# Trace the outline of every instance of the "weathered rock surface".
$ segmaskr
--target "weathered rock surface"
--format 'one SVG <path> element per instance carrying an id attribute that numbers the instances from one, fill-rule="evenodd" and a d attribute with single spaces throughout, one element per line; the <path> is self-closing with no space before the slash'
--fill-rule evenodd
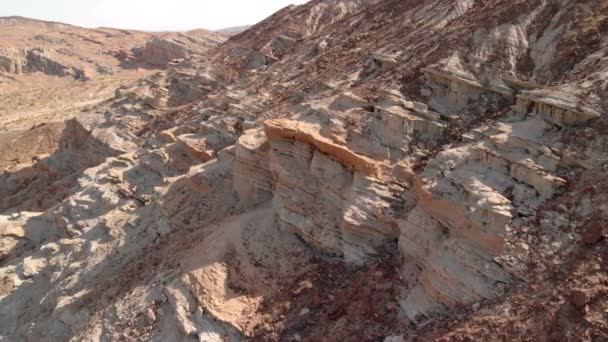
<path id="1" fill-rule="evenodd" d="M 190 57 L 196 54 L 203 54 L 206 50 L 217 46 L 225 39 L 222 35 L 202 30 L 195 30 L 189 32 L 177 34 L 175 36 L 169 35 L 153 37 L 147 41 L 141 51 L 135 51 L 135 57 L 143 62 L 148 63 L 154 66 L 158 66 L 163 67 L 173 60 Z"/>
<path id="2" fill-rule="evenodd" d="M 62 63 L 55 52 L 47 49 L 37 48 L 26 50 L 25 49 L 0 49 L 0 72 L 5 72 L 11 74 L 21 74 L 31 72 L 41 72 L 48 75 L 61 76 L 71 76 L 77 79 L 82 79 L 86 77 L 84 70 L 74 66 L 70 66 Z"/>
<path id="3" fill-rule="evenodd" d="M 608 202 L 605 180 L 608 158 L 605 110 L 608 59 L 604 42 L 606 1 L 592 2 L 461 1 L 313 1 L 301 6 L 289 6 L 214 50 L 219 41 L 167 34 L 148 42 L 145 48 L 116 54 L 126 68 L 140 63 L 165 64 L 170 69 L 118 88 L 111 97 L 66 122 L 57 149 L 28 162 L 14 161 L 0 177 L 0 323 L 0 340 L 151 340 L 164 341 L 317 340 L 331 336 L 341 340 L 478 339 L 509 339 L 605 338 L 605 225 Z M 53 73 L 64 69 L 52 63 L 56 49 L 28 61 L 26 47 L 18 46 L 25 56 L 0 59 L 2 71 L 17 74 L 30 64 Z M 56 32 L 40 39 L 48 43 L 57 38 Z M 441 316 L 458 324 L 440 326 Z M 14 20 L 1 20 L 0 25 L 13 25 Z M 119 36 L 127 33 L 101 30 Z"/>

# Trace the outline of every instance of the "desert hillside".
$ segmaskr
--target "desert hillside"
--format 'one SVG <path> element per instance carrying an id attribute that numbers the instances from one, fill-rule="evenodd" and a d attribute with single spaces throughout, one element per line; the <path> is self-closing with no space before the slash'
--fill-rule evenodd
<path id="1" fill-rule="evenodd" d="M 222 35 L 203 30 L 179 33 L 173 32 L 163 32 L 153 33 L 105 28 L 88 29 L 60 23 L 40 21 L 19 17 L 0 18 L 0 110 L 0 149 L 8 151 L 0 156 L 0 169 L 4 168 L 15 162 L 28 161 L 37 154 L 53 152 L 65 120 L 114 96 L 117 88 L 141 78 L 166 70 L 169 63 L 176 59 L 189 58 L 194 55 L 203 55 L 210 49 L 216 47 L 227 38 Z"/>
<path id="2" fill-rule="evenodd" d="M 301 6 L 290 5 L 240 33 L 228 36 L 203 30 L 153 33 L 105 28 L 89 29 L 16 17 L 0 18 L 0 239 L 0 341 L 608 341 L 608 93 L 608 0 L 313 0 Z"/>

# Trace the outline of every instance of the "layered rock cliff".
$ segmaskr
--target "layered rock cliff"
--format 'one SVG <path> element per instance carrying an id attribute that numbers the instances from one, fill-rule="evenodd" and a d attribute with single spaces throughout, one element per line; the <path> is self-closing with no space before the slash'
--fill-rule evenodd
<path id="1" fill-rule="evenodd" d="M 606 233 L 608 190 L 602 183 L 608 163 L 606 128 L 608 57 L 607 1 L 330 1 L 314 0 L 304 5 L 288 7 L 208 53 L 212 58 L 190 57 L 172 64 L 169 70 L 119 88 L 111 98 L 68 121 L 56 152 L 7 169 L 0 179 L 0 322 L 0 335 L 6 339 L 235 341 L 242 340 L 346 340 L 559 339 L 602 339 L 606 337 Z"/>

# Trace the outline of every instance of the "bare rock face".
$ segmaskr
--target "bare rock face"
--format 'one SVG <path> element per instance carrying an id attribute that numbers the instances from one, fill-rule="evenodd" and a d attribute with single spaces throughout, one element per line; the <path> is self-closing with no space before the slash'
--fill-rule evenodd
<path id="1" fill-rule="evenodd" d="M 220 34 L 206 31 L 201 29 L 180 33 L 168 33 L 153 37 L 146 41 L 145 45 L 141 48 L 137 47 L 132 49 L 135 58 L 140 62 L 153 66 L 165 68 L 168 63 L 178 59 L 191 58 L 196 55 L 204 55 L 207 50 L 216 47 L 226 39 Z"/>
<path id="2" fill-rule="evenodd" d="M 169 40 L 158 38 L 153 38 L 147 42 L 143 50 L 143 57 L 149 62 L 156 65 L 164 65 L 172 59 L 183 58 L 190 52 L 186 47 L 176 42 Z"/>
<path id="3" fill-rule="evenodd" d="M 238 65 L 239 69 L 246 72 L 256 70 L 279 61 L 291 51 L 296 50 L 308 38 L 320 33 L 322 30 L 364 7 L 370 1 L 364 0 L 333 0 L 329 1 L 313 1 L 302 6 L 291 5 L 286 7 L 267 19 L 249 28 L 243 32 L 233 37 L 221 48 L 226 54 L 220 57 L 232 64 Z"/>
<path id="4" fill-rule="evenodd" d="M 7 73 L 14 74 L 19 74 L 23 72 L 27 67 L 27 61 L 24 52 L 17 49 L 3 49 L 0 53 L 0 70 Z"/>
<path id="5" fill-rule="evenodd" d="M 160 70 L 111 90 L 114 94 L 65 122 L 54 149 L 29 160 L 14 159 L 0 176 L 0 323 L 0 340 L 87 340 L 220 341 L 316 341 L 328 339 L 372 341 L 477 339 L 482 340 L 604 338 L 606 231 L 608 188 L 600 181 L 607 177 L 606 94 L 608 59 L 604 42 L 606 1 L 564 1 L 558 6 L 549 2 L 492 1 L 313 0 L 302 6 L 289 6 L 218 47 L 224 38 L 200 31 L 151 35 L 110 29 L 95 30 L 87 44 L 116 44 L 104 54 L 125 70 L 142 66 Z M 48 31 L 34 39 L 43 47 L 17 45 L 0 53 L 0 70 L 16 79 L 34 71 L 59 76 L 77 76 L 74 59 L 86 50 L 58 50 L 64 31 L 78 29 L 44 24 Z M 0 20 L 0 39 L 8 26 L 16 26 L 19 19 Z"/>
<path id="6" fill-rule="evenodd" d="M 240 199 L 246 203 L 257 204 L 267 201 L 272 197 L 272 193 L 276 182 L 270 170 L 270 144 L 263 128 L 256 128 L 244 132 L 237 142 L 234 175 L 234 187 Z"/>
<path id="7" fill-rule="evenodd" d="M 0 50 L 0 71 L 12 74 L 20 74 L 34 72 L 40 72 L 48 75 L 61 76 L 71 76 L 77 79 L 84 79 L 86 76 L 84 70 L 77 67 L 74 67 L 63 64 L 57 56 L 57 53 L 47 49 L 39 48 L 27 49 L 4 49 Z"/>
<path id="8" fill-rule="evenodd" d="M 517 110 L 521 112 L 531 112 L 535 113 L 554 124 L 560 126 L 569 126 L 582 124 L 600 117 L 600 113 L 592 108 L 587 107 L 575 98 L 563 93 L 539 90 L 535 90 L 522 92 L 517 98 Z"/>
<path id="9" fill-rule="evenodd" d="M 72 75 L 75 79 L 84 78 L 84 71 L 73 68 L 70 68 L 52 59 L 51 52 L 40 49 L 34 49 L 27 52 L 27 63 L 29 71 L 40 71 L 46 74 L 51 75 L 63 76 Z"/>
<path id="10" fill-rule="evenodd" d="M 272 195 L 273 207 L 282 230 L 294 233 L 318 249 L 342 257 L 349 262 L 360 263 L 377 254 L 379 247 L 398 236 L 397 228 L 386 220 L 387 212 L 397 205 L 403 205 L 404 200 L 400 196 L 403 189 L 380 181 L 381 165 L 377 162 L 360 155 L 321 136 L 316 126 L 290 120 L 270 120 L 265 123 L 264 131 L 252 130 L 242 137 L 237 148 L 237 167 L 235 171 L 237 190 L 242 200 L 257 202 Z M 255 166 L 256 174 L 248 173 Z"/>

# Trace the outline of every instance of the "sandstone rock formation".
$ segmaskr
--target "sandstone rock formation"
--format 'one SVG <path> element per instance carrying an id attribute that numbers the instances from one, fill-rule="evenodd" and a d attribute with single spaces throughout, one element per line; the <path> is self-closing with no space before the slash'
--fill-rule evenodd
<path id="1" fill-rule="evenodd" d="M 174 34 L 166 34 L 159 36 L 150 38 L 145 44 L 141 51 L 135 50 L 135 57 L 142 62 L 147 63 L 153 66 L 162 67 L 166 66 L 170 61 L 187 57 L 204 54 L 205 50 L 212 48 L 217 46 L 225 40 L 224 36 L 203 30 L 195 30 L 184 33 Z"/>
<path id="2" fill-rule="evenodd" d="M 169 34 L 151 40 L 141 32 L 145 47 L 116 54 L 124 68 L 165 64 L 167 68 L 126 82 L 60 126 L 58 138 L 44 140 L 34 158 L 3 159 L 4 172 L 0 177 L 0 323 L 0 340 L 34 340 L 283 341 L 352 340 L 602 340 L 608 337 L 606 321 L 608 188 L 601 180 L 607 176 L 608 40 L 607 1 L 492 1 L 313 0 L 301 6 L 290 6 L 213 49 L 220 40 Z M 34 64 L 45 70 L 64 70 L 46 59 L 28 60 L 24 45 L 24 61 L 0 59 L 4 73 L 28 72 Z M 0 144 L 24 143 L 12 134 Z M 34 126 L 28 136 L 44 133 L 44 126 Z M 16 19 L 2 19 L 0 25 L 17 25 Z"/>

